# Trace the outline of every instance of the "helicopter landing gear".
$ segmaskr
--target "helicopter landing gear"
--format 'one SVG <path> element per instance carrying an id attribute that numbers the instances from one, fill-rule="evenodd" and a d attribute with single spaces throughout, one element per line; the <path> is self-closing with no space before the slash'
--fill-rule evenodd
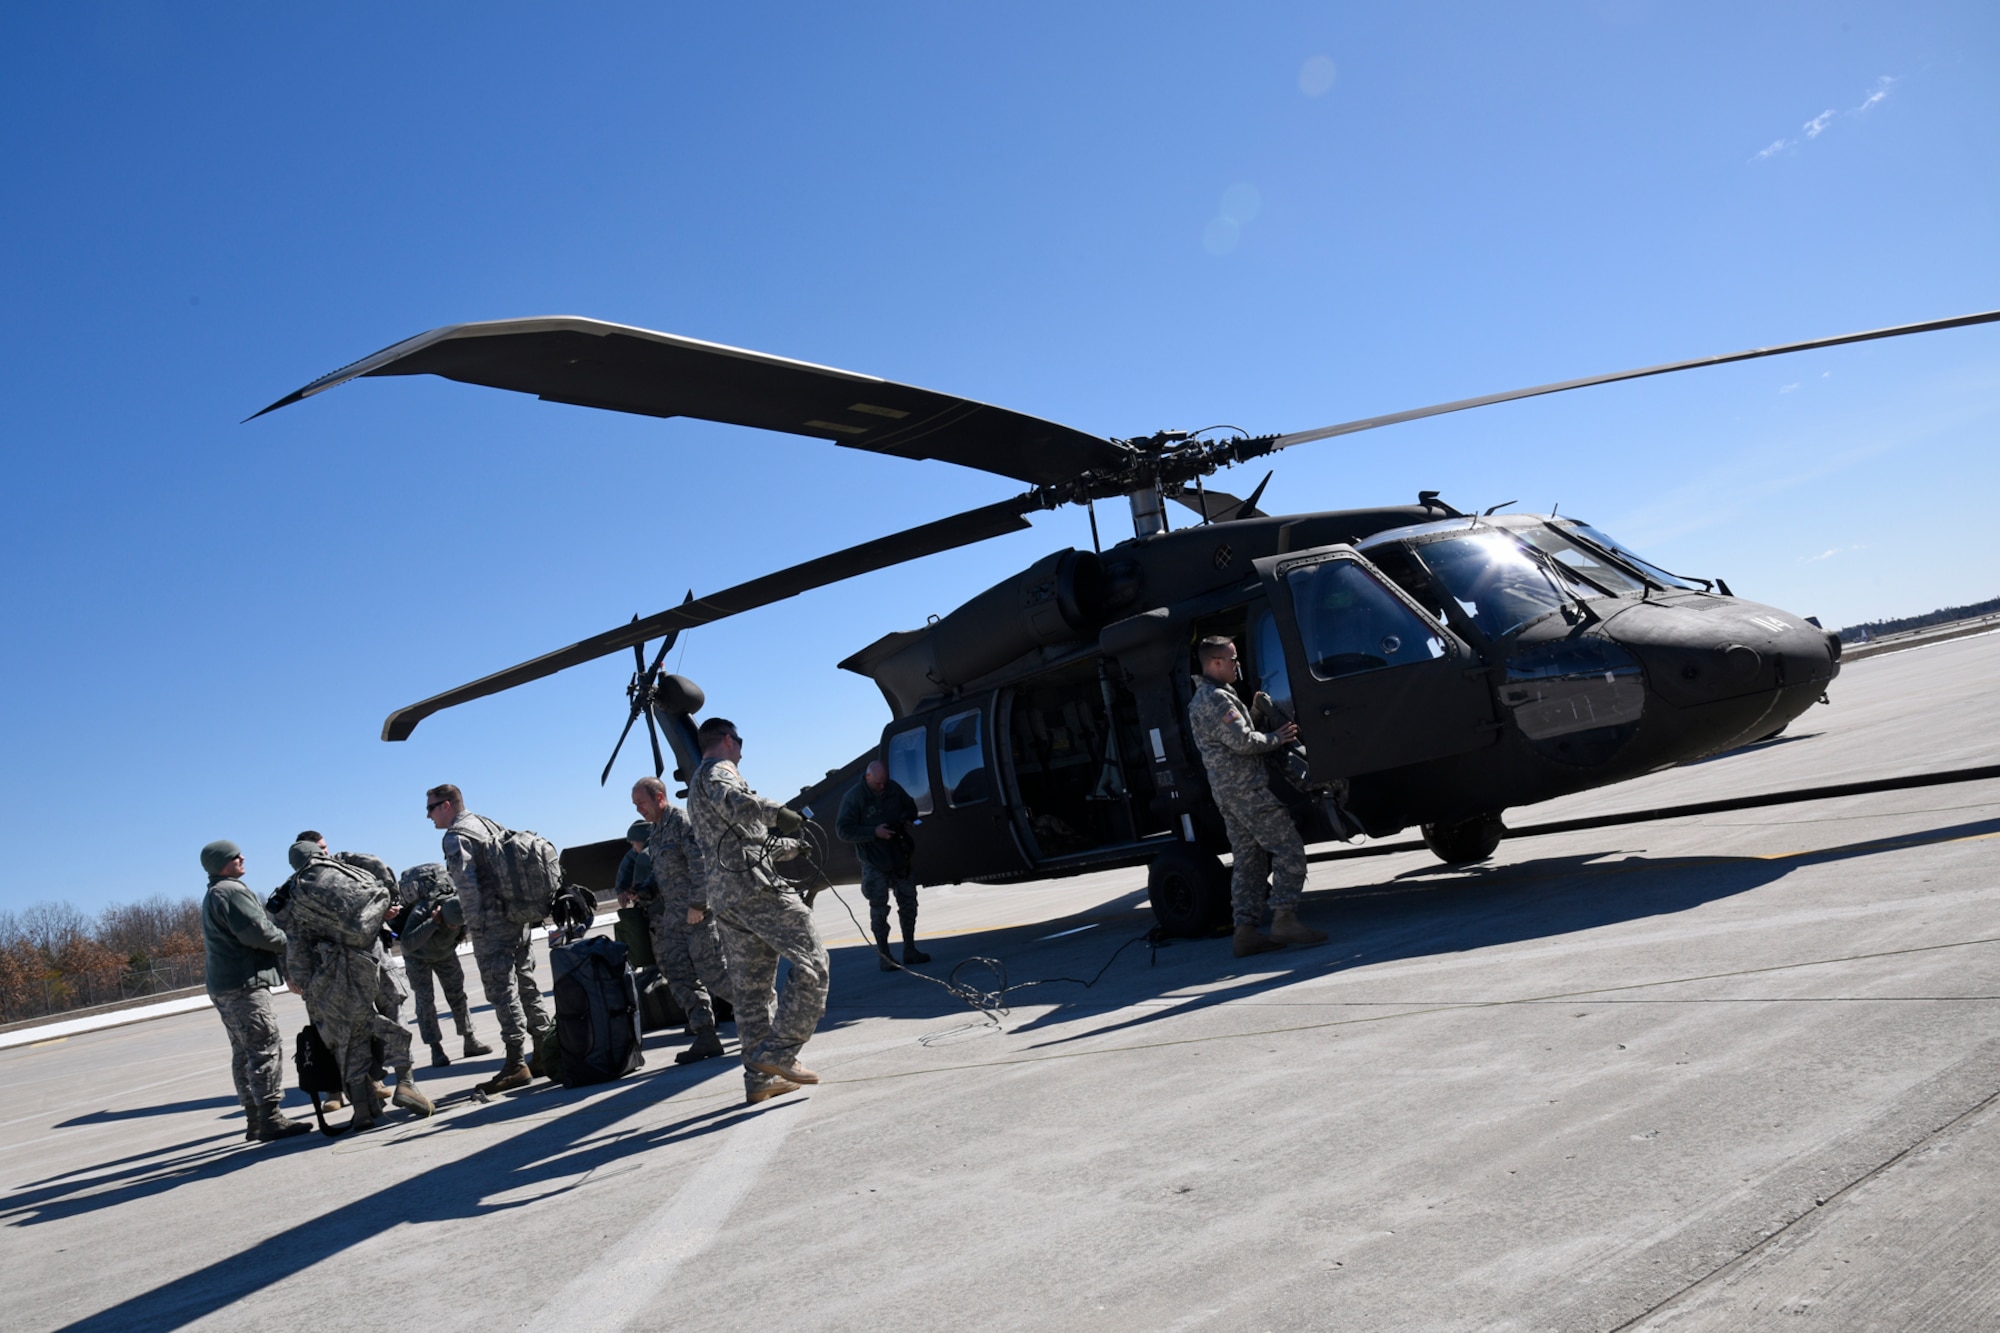
<path id="1" fill-rule="evenodd" d="M 1498 814 L 1478 816 L 1450 823 L 1429 823 L 1422 825 L 1422 834 L 1427 847 L 1442 861 L 1450 865 L 1470 864 L 1487 859 L 1496 849 L 1506 830 Z"/>
<path id="2" fill-rule="evenodd" d="M 1203 938 L 1231 920 L 1229 873 L 1216 856 L 1185 844 L 1165 848 L 1149 863 L 1148 898 L 1162 934 L 1173 937 Z"/>

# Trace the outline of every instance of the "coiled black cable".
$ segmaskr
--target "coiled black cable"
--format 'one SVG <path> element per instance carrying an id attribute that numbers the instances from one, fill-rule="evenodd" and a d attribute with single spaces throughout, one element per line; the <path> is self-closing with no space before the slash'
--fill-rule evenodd
<path id="1" fill-rule="evenodd" d="M 940 987 L 997 1025 L 1011 1013 L 1010 993 L 1053 984 L 1076 984 L 1087 990 L 1093 988 L 1122 954 L 1136 943 L 1150 944 L 1149 967 L 1164 941 L 1157 930 L 1150 930 L 1122 942 L 1088 980 L 1065 975 L 1012 983 L 1003 960 L 976 954 L 959 961 L 943 979 L 914 969 L 891 958 L 892 969 Z M 797 837 L 806 851 L 784 862 L 769 862 L 783 880 L 800 891 L 808 906 L 820 891 L 832 891 L 864 941 L 872 936 L 824 870 L 832 842 L 823 826 L 807 818 Z M 982 987 L 961 978 L 963 973 L 972 968 L 983 968 L 992 975 L 992 984 Z M 803 863 L 806 874 L 797 875 L 779 868 Z M 762 855 L 769 856 L 767 839 Z"/>

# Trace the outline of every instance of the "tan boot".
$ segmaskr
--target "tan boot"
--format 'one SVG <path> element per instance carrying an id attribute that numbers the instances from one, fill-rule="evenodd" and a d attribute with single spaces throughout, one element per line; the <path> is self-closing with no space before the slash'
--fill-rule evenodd
<path id="1" fill-rule="evenodd" d="M 372 1128 L 377 1122 L 383 1108 L 382 1103 L 375 1098 L 370 1084 L 366 1082 L 356 1082 L 348 1086 L 348 1101 L 354 1107 L 348 1131 L 357 1132 Z"/>
<path id="2" fill-rule="evenodd" d="M 392 1099 L 393 1104 L 412 1111 L 423 1118 L 434 1114 L 435 1105 L 424 1091 L 417 1085 L 410 1065 L 403 1065 L 396 1069 L 396 1083 Z"/>
<path id="3" fill-rule="evenodd" d="M 259 1109 L 256 1139 L 261 1142 L 272 1142 L 313 1132 L 313 1125 L 304 1121 L 294 1120 L 284 1114 L 276 1105 Z"/>
<path id="4" fill-rule="evenodd" d="M 1285 944 L 1260 934 L 1253 925 L 1240 925 L 1235 928 L 1233 950 L 1235 958 L 1243 958 L 1266 952 L 1282 949 Z"/>
<path id="5" fill-rule="evenodd" d="M 692 1045 L 676 1054 L 675 1063 L 684 1065 L 724 1055 L 724 1048 L 714 1026 L 695 1031 Z"/>
<path id="6" fill-rule="evenodd" d="M 754 1105 L 779 1096 L 800 1090 L 800 1085 L 785 1078 L 775 1078 L 768 1082 L 746 1088 L 746 1104 Z"/>
<path id="7" fill-rule="evenodd" d="M 783 1058 L 765 1057 L 747 1062 L 749 1069 L 798 1084 L 819 1084 L 820 1076 L 804 1066 L 794 1057 Z"/>
<path id="8" fill-rule="evenodd" d="M 1311 945 L 1323 943 L 1328 939 L 1327 933 L 1308 926 L 1299 921 L 1295 909 L 1282 909 L 1274 912 L 1270 938 L 1279 943 L 1297 945 Z"/>
<path id="9" fill-rule="evenodd" d="M 517 1057 L 509 1060 L 493 1078 L 477 1085 L 480 1090 L 490 1095 L 529 1085 L 534 1080 L 527 1065 Z"/>

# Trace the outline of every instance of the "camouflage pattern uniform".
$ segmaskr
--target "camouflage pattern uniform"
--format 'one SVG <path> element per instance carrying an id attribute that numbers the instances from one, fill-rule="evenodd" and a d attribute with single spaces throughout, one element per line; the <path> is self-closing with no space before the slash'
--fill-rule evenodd
<path id="1" fill-rule="evenodd" d="M 268 916 L 256 896 L 239 880 L 212 876 L 202 907 L 207 991 L 230 1041 L 232 1081 L 247 1114 L 278 1110 L 283 1094 L 283 1060 L 282 1037 L 268 989 L 280 982 L 278 967 L 287 945 L 286 936 Z"/>
<path id="2" fill-rule="evenodd" d="M 1269 789 L 1264 756 L 1285 748 L 1284 743 L 1252 727 L 1248 709 L 1232 689 L 1200 676 L 1188 710 L 1190 726 L 1205 767 L 1213 797 L 1223 817 L 1234 860 L 1231 889 L 1233 922 L 1238 926 L 1258 926 L 1266 905 L 1266 878 L 1271 877 L 1267 903 L 1273 911 L 1297 908 L 1308 870 L 1302 839 L 1289 814 Z"/>
<path id="3" fill-rule="evenodd" d="M 288 908 L 280 906 L 274 913 L 286 927 L 288 938 L 285 965 L 287 980 L 301 989 L 310 1020 L 334 1056 L 346 1088 L 372 1083 L 375 1072 L 374 1044 L 380 1042 L 383 1063 L 392 1068 L 406 1067 L 411 1061 L 410 1032 L 397 1018 L 401 1001 L 408 996 L 379 938 L 366 948 L 318 937 L 295 925 Z M 367 871 L 393 896 L 396 880 L 386 864 L 362 854 L 340 853 L 334 858 Z M 296 875 L 272 900 L 283 903 L 296 884 Z"/>
<path id="4" fill-rule="evenodd" d="M 751 1061 L 794 1062 L 825 1012 L 830 971 L 829 959 L 810 912 L 797 892 L 777 872 L 774 865 L 805 850 L 797 839 L 772 837 L 768 820 L 780 805 L 755 793 L 728 759 L 703 759 L 690 788 L 689 812 L 706 877 L 707 900 L 720 925 L 734 997 L 736 1025 L 750 1091 L 772 1082 L 772 1077 L 749 1068 Z M 779 958 L 791 963 L 791 974 L 782 999 L 775 992 Z M 665 869 L 656 861 L 656 877 Z"/>
<path id="5" fill-rule="evenodd" d="M 653 896 L 644 899 L 656 961 L 677 1003 L 686 1014 L 690 1033 L 714 1029 L 716 1022 L 711 996 L 734 1002 L 727 960 L 715 913 L 709 911 L 700 925 L 688 925 L 688 908 L 709 906 L 701 855 L 690 818 L 683 810 L 669 802 L 649 838 L 646 856 L 650 864 Z"/>
<path id="6" fill-rule="evenodd" d="M 398 882 L 398 898 L 404 908 L 400 931 L 405 973 L 414 1001 L 420 1036 L 426 1044 L 437 1045 L 442 1041 L 433 979 L 442 986 L 458 1035 L 463 1038 L 472 1032 L 463 968 L 454 947 L 463 930 L 463 915 L 445 867 L 435 862 L 405 870 Z M 433 909 L 443 909 L 444 922 L 432 920 Z"/>
<path id="7" fill-rule="evenodd" d="M 472 942 L 475 962 L 486 997 L 493 1006 L 509 1064 L 523 1059 L 530 1044 L 549 1033 L 553 1026 L 536 978 L 532 952 L 533 926 L 509 921 L 497 896 L 490 901 L 481 891 L 474 845 L 484 846 L 490 840 L 486 824 L 468 811 L 462 814 L 443 835 L 443 860 L 458 891 Z"/>

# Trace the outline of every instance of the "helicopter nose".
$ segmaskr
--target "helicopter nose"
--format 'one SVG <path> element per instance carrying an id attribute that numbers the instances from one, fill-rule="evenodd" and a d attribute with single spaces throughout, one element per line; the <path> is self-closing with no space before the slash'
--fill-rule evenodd
<path id="1" fill-rule="evenodd" d="M 1824 685 L 1837 671 L 1837 648 L 1828 641 L 1836 637 L 1785 612 L 1748 603 L 1726 603 L 1716 598 L 1680 605 L 1641 604 L 1616 617 L 1608 630 L 1640 659 L 1651 688 L 1668 702 L 1685 708 L 1793 686 Z"/>

